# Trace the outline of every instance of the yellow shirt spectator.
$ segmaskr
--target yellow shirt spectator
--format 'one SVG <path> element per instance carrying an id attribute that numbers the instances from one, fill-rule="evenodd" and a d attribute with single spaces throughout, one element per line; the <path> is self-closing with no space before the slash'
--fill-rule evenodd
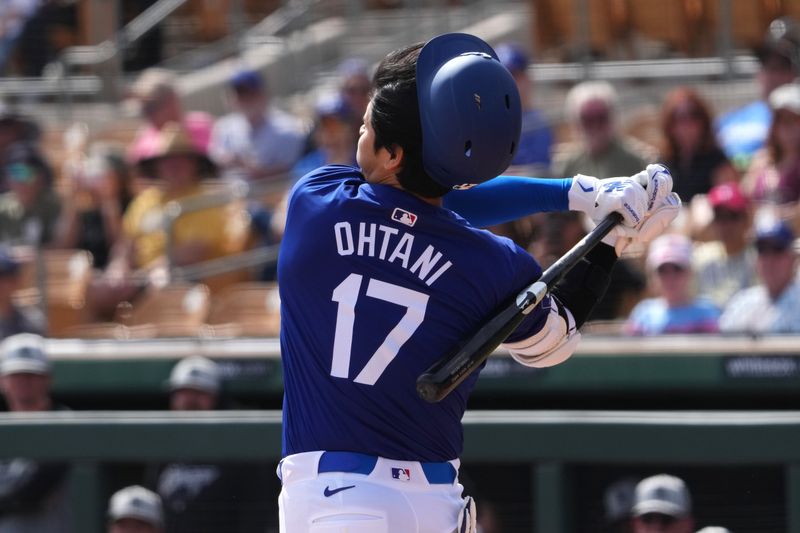
<path id="1" fill-rule="evenodd" d="M 158 187 L 151 187 L 141 192 L 132 202 L 126 211 L 123 220 L 124 233 L 133 241 L 133 256 L 135 268 L 147 267 L 166 256 L 167 237 L 163 227 L 164 207 L 172 200 L 185 200 L 202 195 L 201 187 L 197 186 L 186 194 L 170 199 Z M 173 246 L 178 247 L 193 243 L 204 245 L 208 259 L 224 256 L 237 250 L 240 217 L 234 215 L 239 207 L 229 204 L 186 213 L 179 217 L 173 225 Z"/>

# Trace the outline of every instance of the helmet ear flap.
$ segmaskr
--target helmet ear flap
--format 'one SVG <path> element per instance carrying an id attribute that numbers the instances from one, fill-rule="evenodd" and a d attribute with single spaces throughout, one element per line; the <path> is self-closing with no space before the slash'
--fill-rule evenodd
<path id="1" fill-rule="evenodd" d="M 421 51 L 417 63 L 417 87 L 422 133 L 423 164 L 427 173 L 439 184 L 448 188 L 466 188 L 497 176 L 508 167 L 517 149 L 521 127 L 521 104 L 518 90 L 512 75 L 497 59 L 493 49 L 483 41 L 468 34 L 446 34 L 429 41 Z"/>

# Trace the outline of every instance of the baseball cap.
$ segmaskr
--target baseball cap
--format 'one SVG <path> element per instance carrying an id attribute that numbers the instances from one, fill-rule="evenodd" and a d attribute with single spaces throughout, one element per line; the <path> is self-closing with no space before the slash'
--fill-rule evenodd
<path id="1" fill-rule="evenodd" d="M 108 518 L 113 521 L 127 518 L 137 519 L 157 527 L 163 527 L 163 511 L 161 498 L 156 493 L 138 485 L 134 485 L 122 489 L 113 494 L 109 501 Z"/>
<path id="2" fill-rule="evenodd" d="M 731 533 L 729 529 L 723 527 L 715 526 L 707 526 L 697 531 L 696 533 Z"/>
<path id="3" fill-rule="evenodd" d="M 171 373 L 169 380 L 169 386 L 172 391 L 186 388 L 193 389 L 212 394 L 216 394 L 219 390 L 221 380 L 218 365 L 209 359 L 199 356 L 192 356 L 183 359 L 176 364 Z"/>
<path id="4" fill-rule="evenodd" d="M 773 110 L 777 111 L 783 109 L 791 111 L 800 115 L 800 85 L 793 83 L 789 83 L 780 86 L 771 92 L 769 98 L 769 103 Z"/>
<path id="5" fill-rule="evenodd" d="M 692 248 L 692 242 L 688 237 L 678 234 L 667 234 L 659 237 L 651 242 L 646 262 L 648 266 L 651 270 L 655 270 L 662 265 L 667 264 L 672 264 L 687 268 L 691 265 Z"/>
<path id="6" fill-rule="evenodd" d="M 712 208 L 718 208 L 725 209 L 736 212 L 743 212 L 747 210 L 748 204 L 748 200 L 744 195 L 736 182 L 730 182 L 715 186 L 708 192 L 708 200 Z"/>
<path id="7" fill-rule="evenodd" d="M 524 51 L 521 46 L 513 43 L 504 43 L 499 45 L 495 48 L 498 58 L 502 65 L 506 67 L 511 72 L 522 72 L 527 69 L 529 62 L 528 56 Z"/>
<path id="8" fill-rule="evenodd" d="M 778 57 L 785 61 L 790 68 L 797 70 L 800 68 L 800 28 L 796 21 L 787 16 L 773 20 L 770 24 L 763 41 L 762 45 L 756 50 L 756 54 L 759 60 L 763 65 L 771 57 Z"/>
<path id="9" fill-rule="evenodd" d="M 17 274 L 19 271 L 19 263 L 15 258 L 10 248 L 4 245 L 0 245 L 0 276 L 9 276 Z"/>
<path id="10" fill-rule="evenodd" d="M 642 479 L 637 485 L 635 491 L 634 503 L 632 511 L 633 516 L 641 516 L 648 513 L 657 513 L 677 517 L 682 517 L 691 513 L 691 501 L 689 492 L 683 480 L 674 476 L 662 474 Z"/>
<path id="11" fill-rule="evenodd" d="M 44 340 L 40 335 L 29 333 L 22 333 L 6 337 L 0 345 L 0 353 L 2 353 L 2 360 L 0 360 L 0 375 L 8 375 L 20 373 L 49 374 L 50 370 L 50 365 L 44 349 Z"/>
<path id="12" fill-rule="evenodd" d="M 254 70 L 240 70 L 230 78 L 229 83 L 234 89 L 264 89 L 264 81 L 260 73 Z"/>
<path id="13" fill-rule="evenodd" d="M 768 243 L 776 248 L 783 249 L 789 248 L 793 243 L 795 239 L 794 233 L 788 223 L 782 220 L 773 218 L 757 221 L 755 231 L 756 232 L 755 239 L 756 245 Z"/>
<path id="14" fill-rule="evenodd" d="M 351 116 L 351 111 L 345 99 L 338 93 L 329 93 L 320 97 L 315 106 L 316 115 L 320 118 L 329 117 L 341 118 L 343 120 L 349 120 Z"/>

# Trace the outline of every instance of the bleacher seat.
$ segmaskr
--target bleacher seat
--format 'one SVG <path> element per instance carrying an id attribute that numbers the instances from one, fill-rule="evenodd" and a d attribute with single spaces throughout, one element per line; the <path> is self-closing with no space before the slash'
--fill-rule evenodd
<path id="1" fill-rule="evenodd" d="M 279 311 L 280 305 L 277 283 L 260 282 L 233 284 L 214 297 L 207 321 L 208 334 L 215 336 L 275 336 L 279 335 L 280 321 Z"/>
<path id="2" fill-rule="evenodd" d="M 92 256 L 88 251 L 76 249 L 42 249 L 39 259 L 33 254 L 23 260 L 21 287 L 14 295 L 15 301 L 23 305 L 41 305 L 44 298 L 48 325 L 48 335 L 56 337 L 62 335 L 64 331 L 84 321 L 84 311 L 86 303 L 86 293 L 92 274 Z M 43 287 L 44 295 L 40 292 Z"/>

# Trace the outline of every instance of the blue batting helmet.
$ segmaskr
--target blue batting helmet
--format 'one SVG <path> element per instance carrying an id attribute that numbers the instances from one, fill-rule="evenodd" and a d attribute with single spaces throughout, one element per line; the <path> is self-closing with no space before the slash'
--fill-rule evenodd
<path id="1" fill-rule="evenodd" d="M 494 50 L 483 40 L 468 34 L 452 33 L 439 36 L 426 43 L 419 55 L 416 68 L 417 87 L 422 133 L 422 146 L 423 164 L 426 171 L 437 183 L 450 188 L 463 188 L 486 181 L 500 174 L 508 167 L 517 149 L 521 127 L 521 105 L 518 90 L 511 74 L 499 61 Z"/>

